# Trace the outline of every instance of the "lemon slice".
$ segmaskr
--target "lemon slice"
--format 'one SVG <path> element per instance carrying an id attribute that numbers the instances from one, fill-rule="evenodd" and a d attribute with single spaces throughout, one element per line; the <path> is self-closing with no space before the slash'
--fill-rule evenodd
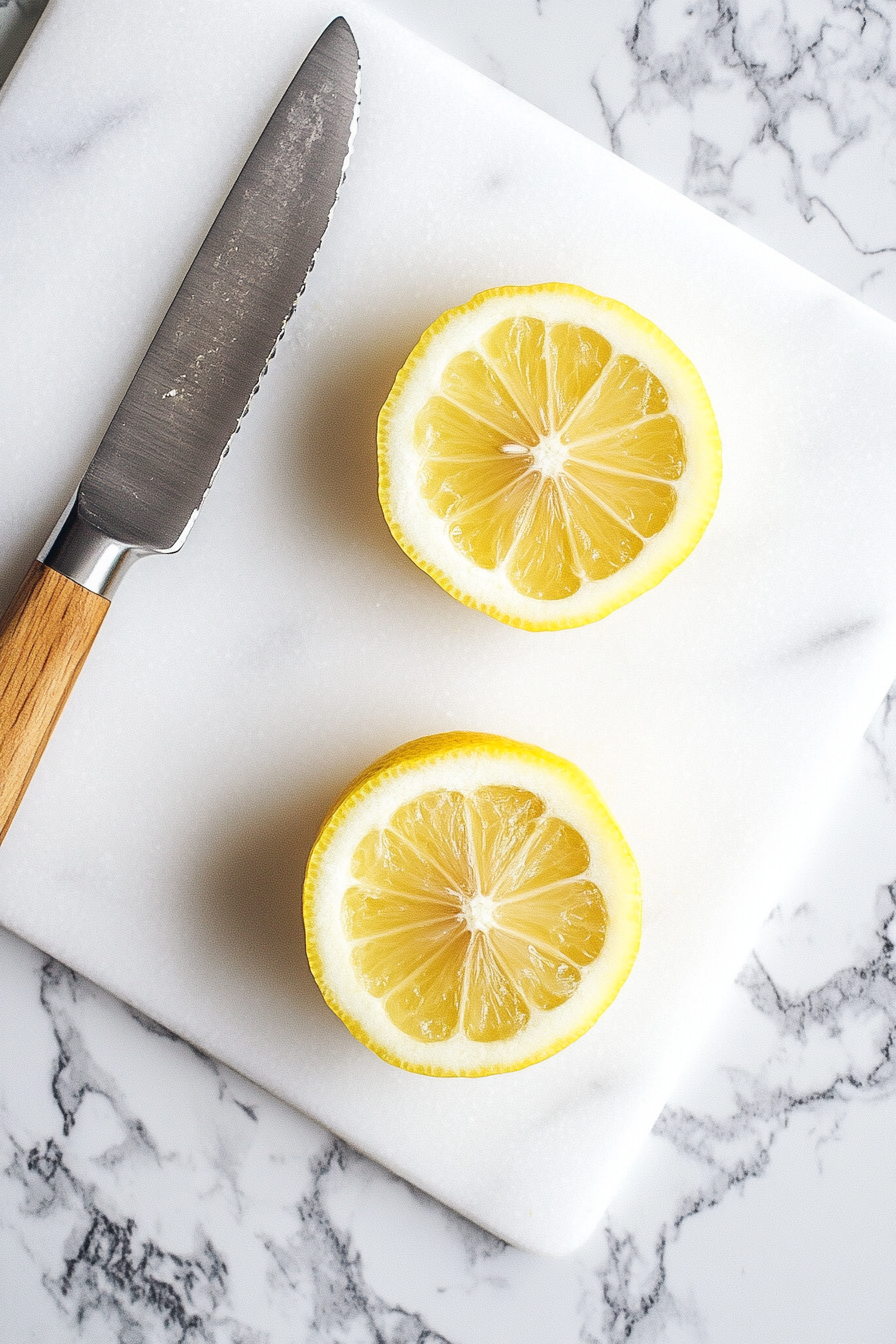
<path id="1" fill-rule="evenodd" d="M 720 438 L 709 399 L 694 366 L 661 330 L 626 305 L 565 283 L 489 290 L 441 316 L 423 335 L 400 372 L 379 418 L 378 440 L 380 499 L 390 530 L 407 554 L 453 596 L 509 624 L 532 630 L 567 628 L 597 620 L 658 583 L 692 551 L 715 509 L 721 476 Z"/>
<path id="2" fill-rule="evenodd" d="M 326 819 L 309 859 L 304 888 L 304 908 L 309 964 L 326 1000 L 356 1037 L 391 1064 L 430 1075 L 479 1076 L 516 1070 L 549 1056 L 587 1031 L 616 996 L 634 961 L 640 937 L 639 875 L 630 850 L 590 780 L 575 765 L 538 748 L 488 734 L 457 732 L 417 739 L 377 761 L 350 786 Z"/>

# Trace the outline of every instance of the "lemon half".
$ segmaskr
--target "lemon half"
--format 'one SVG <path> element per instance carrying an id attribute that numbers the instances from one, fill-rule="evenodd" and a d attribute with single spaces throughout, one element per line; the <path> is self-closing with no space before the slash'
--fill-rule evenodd
<path id="1" fill-rule="evenodd" d="M 721 478 L 721 450 L 716 420 L 702 382 L 690 361 L 658 327 L 626 305 L 567 283 L 493 289 L 442 315 L 423 335 L 400 372 L 378 421 L 379 496 L 390 530 L 407 554 L 454 597 L 507 623 L 531 630 L 560 629 L 597 620 L 658 583 L 693 550 L 714 512 Z"/>
<path id="2" fill-rule="evenodd" d="M 633 964 L 640 938 L 640 883 L 633 855 L 590 780 L 576 766 L 541 749 L 489 734 L 458 732 L 417 739 L 377 761 L 350 786 L 326 819 L 309 858 L 304 889 L 304 911 L 309 964 L 328 1004 L 356 1036 L 382 1058 L 407 1070 L 433 1075 L 479 1076 L 516 1070 L 550 1056 L 585 1032 L 614 999 Z"/>

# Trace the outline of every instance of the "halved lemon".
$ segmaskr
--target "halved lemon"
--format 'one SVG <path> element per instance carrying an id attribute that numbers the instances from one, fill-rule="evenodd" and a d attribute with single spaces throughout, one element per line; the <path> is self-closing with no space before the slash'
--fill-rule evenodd
<path id="1" fill-rule="evenodd" d="M 327 817 L 309 858 L 304 889 L 304 911 L 309 964 L 328 1004 L 356 1036 L 384 1060 L 414 1072 L 447 1076 L 479 1076 L 516 1070 L 550 1056 L 589 1029 L 615 997 L 631 969 L 640 939 L 640 883 L 633 856 L 591 781 L 575 765 L 536 747 L 489 734 L 456 732 L 414 740 L 374 763 L 352 783 Z"/>
<path id="2" fill-rule="evenodd" d="M 626 305 L 565 283 L 491 289 L 441 316 L 423 335 L 400 372 L 378 421 L 379 495 L 390 530 L 407 554 L 454 597 L 509 624 L 532 630 L 567 628 L 597 620 L 658 583 L 691 552 L 707 526 L 716 505 L 721 477 L 721 450 L 716 421 L 704 386 L 690 361 L 658 327 Z"/>

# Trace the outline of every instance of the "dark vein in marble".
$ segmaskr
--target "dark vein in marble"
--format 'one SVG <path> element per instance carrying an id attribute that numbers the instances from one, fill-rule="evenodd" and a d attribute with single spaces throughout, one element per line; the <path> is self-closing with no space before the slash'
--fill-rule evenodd
<path id="1" fill-rule="evenodd" d="M 668 1235 L 665 1226 L 659 1233 L 652 1255 L 646 1259 L 641 1255 L 633 1234 L 617 1233 L 606 1227 L 606 1257 L 600 1272 L 600 1295 L 603 1305 L 601 1335 L 597 1336 L 586 1326 L 582 1333 L 583 1344 L 623 1344 L 649 1316 L 656 1325 L 657 1317 L 673 1302 L 666 1283 L 666 1254 Z"/>
<path id="2" fill-rule="evenodd" d="M 62 1210 L 73 1216 L 70 1251 L 58 1273 L 45 1272 L 44 1283 L 58 1305 L 80 1329 L 95 1315 L 114 1328 L 120 1339 L 145 1340 L 144 1329 L 152 1330 L 151 1338 L 170 1344 L 213 1340 L 206 1324 L 227 1293 L 227 1266 L 209 1239 L 204 1239 L 194 1255 L 186 1256 L 164 1250 L 152 1238 L 139 1236 L 134 1218 L 113 1216 L 98 1205 L 95 1189 L 77 1177 L 66 1163 L 61 1145 L 52 1137 L 26 1150 L 13 1139 L 14 1158 L 6 1174 L 21 1184 L 24 1194 L 22 1210 L 26 1216 L 44 1218 Z"/>
<path id="3" fill-rule="evenodd" d="M 703 1172 L 699 1185 L 680 1200 L 672 1216 L 662 1222 L 649 1249 L 641 1248 L 633 1235 L 608 1223 L 604 1229 L 605 1251 L 593 1291 L 602 1305 L 602 1333 L 582 1332 L 584 1344 L 620 1344 L 631 1339 L 649 1317 L 653 1328 L 680 1313 L 668 1281 L 667 1253 L 688 1220 L 718 1205 L 733 1191 L 766 1172 L 774 1144 L 797 1113 L 832 1103 L 892 1094 L 896 1088 L 896 958 L 893 953 L 896 930 L 896 880 L 880 892 L 873 950 L 864 962 L 842 968 L 806 994 L 792 995 L 776 982 L 755 954 L 737 979 L 757 1011 L 773 1022 L 782 1040 L 790 1038 L 802 1046 L 813 1028 L 838 1037 L 857 1016 L 865 1019 L 867 1031 L 874 1039 L 873 1059 L 863 1067 L 853 1062 L 815 1086 L 801 1089 L 794 1083 L 773 1086 L 762 1073 L 742 1080 L 732 1115 L 720 1120 L 681 1108 L 665 1108 L 653 1132 L 669 1141 L 678 1152 L 699 1161 Z"/>
<path id="4" fill-rule="evenodd" d="M 896 773 L 891 762 L 896 761 L 896 684 L 888 693 L 865 735 L 865 739 L 871 747 L 887 789 L 887 795 L 890 800 L 896 798 Z"/>
<path id="5" fill-rule="evenodd" d="M 896 244 L 888 244 L 877 247 L 865 246 L 858 241 L 839 215 L 829 203 L 815 194 L 806 197 L 807 212 L 805 216 L 809 221 L 814 217 L 813 212 L 815 207 L 822 210 L 830 217 L 854 250 L 859 254 L 866 257 L 877 256 L 896 252 Z"/>
<path id="6" fill-rule="evenodd" d="M 874 933 L 875 951 L 864 963 L 843 967 L 819 987 L 802 996 L 791 996 L 775 982 L 756 954 L 737 980 L 746 989 L 755 1008 L 773 1021 L 782 1037 L 792 1037 L 805 1044 L 812 1028 L 818 1028 L 837 1038 L 856 1017 L 864 1019 L 869 1035 L 875 1035 L 876 1062 L 869 1068 L 853 1068 L 835 1076 L 824 1089 L 787 1097 L 787 1111 L 825 1100 L 846 1099 L 853 1093 L 884 1095 L 896 1091 L 896 961 L 894 957 L 894 924 L 896 920 L 896 880 L 879 893 L 879 919 Z"/>
<path id="7" fill-rule="evenodd" d="M 614 151 L 624 156 L 626 122 L 636 113 L 652 118 L 662 114 L 658 96 L 693 112 L 696 95 L 724 79 L 734 80 L 753 117 L 753 126 L 739 152 L 728 152 L 703 136 L 692 136 L 691 159 L 682 189 L 725 216 L 733 205 L 750 214 L 750 204 L 732 199 L 734 175 L 749 148 L 770 145 L 786 162 L 790 198 L 807 224 L 825 213 L 857 255 L 868 258 L 896 252 L 896 243 L 861 238 L 862 218 L 850 224 L 828 198 L 807 185 L 806 161 L 793 126 L 793 117 L 810 108 L 820 111 L 834 144 L 825 154 L 813 156 L 812 165 L 823 174 L 846 150 L 868 138 L 872 118 L 892 120 L 892 112 L 878 104 L 877 90 L 892 90 L 896 82 L 891 60 L 893 25 L 888 15 L 865 0 L 829 5 L 825 11 L 810 13 L 804 7 L 782 5 L 777 46 L 766 41 L 762 29 L 763 15 L 732 0 L 698 0 L 682 13 L 683 25 L 678 39 L 659 37 L 667 11 L 657 0 L 642 0 L 634 22 L 623 34 L 634 77 L 634 91 L 614 112 L 596 71 L 590 81 Z M 854 28 L 845 42 L 842 25 L 851 23 Z"/>
<path id="8" fill-rule="evenodd" d="M 57 1048 L 51 1083 L 53 1096 L 62 1117 L 64 1136 L 68 1136 L 74 1126 L 78 1111 L 86 1096 L 92 1093 L 102 1097 L 110 1104 L 127 1134 L 127 1140 L 106 1157 L 107 1162 L 121 1161 L 141 1150 L 159 1160 L 158 1151 L 142 1120 L 131 1110 L 114 1080 L 98 1066 L 85 1046 L 82 1034 L 75 1022 L 72 1011 L 78 1000 L 81 984 L 75 973 L 52 959 L 45 959 L 41 970 L 40 1003 L 49 1018 Z"/>
<path id="9" fill-rule="evenodd" d="M 180 1341 L 209 1339 L 205 1324 L 210 1309 L 214 1309 L 225 1295 L 228 1269 L 208 1239 L 195 1256 L 187 1258 L 163 1251 L 151 1240 L 138 1239 L 133 1219 L 117 1222 L 95 1209 L 89 1228 L 73 1256 L 68 1260 L 58 1285 L 63 1297 L 73 1296 L 77 1302 L 76 1318 L 80 1325 L 88 1312 L 95 1311 L 106 1317 L 112 1314 L 136 1326 L 141 1320 L 162 1327 L 168 1339 Z"/>
<path id="10" fill-rule="evenodd" d="M 44 1268 L 44 1284 L 61 1311 L 81 1329 L 91 1317 L 99 1317 L 122 1340 L 151 1340 L 173 1344 L 217 1340 L 216 1312 L 227 1296 L 228 1272 L 224 1259 L 206 1235 L 198 1230 L 196 1249 L 188 1255 L 164 1248 L 157 1238 L 140 1232 L 136 1218 L 114 1211 L 94 1184 L 78 1176 L 66 1158 L 65 1143 L 73 1136 L 84 1101 L 91 1093 L 106 1099 L 126 1133 L 126 1141 L 93 1160 L 101 1169 L 141 1157 L 159 1165 L 159 1152 L 144 1123 L 134 1114 L 116 1083 L 94 1060 L 74 1019 L 96 990 L 70 970 L 48 958 L 40 968 L 40 1004 L 49 1021 L 56 1049 L 49 1084 L 61 1118 L 61 1138 L 48 1137 L 26 1147 L 11 1133 L 7 1134 L 14 1157 L 5 1174 L 22 1188 L 21 1213 L 27 1218 L 47 1219 L 51 1214 L 66 1214 L 70 1227 L 61 1261 Z"/>
<path id="11" fill-rule="evenodd" d="M 597 99 L 600 112 L 608 132 L 610 149 L 616 154 L 623 158 L 623 150 L 619 127 L 624 113 L 613 116 L 599 85 L 597 70 L 590 77 L 590 84 Z"/>
<path id="12" fill-rule="evenodd" d="M 258 1120 L 258 1106 L 246 1102 L 233 1094 L 233 1079 L 239 1080 L 239 1076 L 233 1074 L 223 1065 L 196 1045 L 129 1005 L 122 1005 L 129 1017 L 149 1035 L 158 1037 L 185 1051 L 201 1064 L 216 1080 L 219 1100 L 227 1100 L 254 1121 Z"/>
<path id="13" fill-rule="evenodd" d="M 445 1337 L 429 1327 L 420 1315 L 384 1301 L 365 1281 L 362 1257 L 353 1245 L 350 1235 L 338 1229 L 326 1209 L 327 1187 L 333 1175 L 344 1174 L 348 1166 L 365 1161 L 339 1140 L 333 1140 L 312 1167 L 312 1189 L 297 1207 L 298 1229 L 285 1243 L 266 1237 L 263 1242 L 271 1260 L 270 1280 L 278 1287 L 286 1286 L 310 1302 L 312 1311 L 307 1344 L 329 1344 L 333 1341 L 351 1340 L 352 1344 L 451 1344 Z"/>

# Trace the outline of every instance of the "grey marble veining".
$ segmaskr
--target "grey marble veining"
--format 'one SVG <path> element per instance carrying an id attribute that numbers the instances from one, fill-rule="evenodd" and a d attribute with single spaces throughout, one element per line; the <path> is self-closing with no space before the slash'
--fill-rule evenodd
<path id="1" fill-rule="evenodd" d="M 808 226 L 801 260 L 810 265 L 824 248 L 828 277 L 888 311 L 893 311 L 893 260 L 896 247 L 892 207 L 892 124 L 896 103 L 893 70 L 893 6 L 791 3 L 723 5 L 707 0 L 686 9 L 656 0 L 645 0 L 625 37 L 628 79 L 613 78 L 618 62 L 603 76 L 601 63 L 591 79 L 613 148 L 627 157 L 649 160 L 653 172 L 665 161 L 665 176 L 684 192 L 778 247 L 786 244 L 781 227 Z M 868 181 L 870 163 L 886 168 L 877 181 Z M 655 134 L 660 117 L 665 130 Z"/>
<path id="2" fill-rule="evenodd" d="M 789 901 L 774 912 L 705 1046 L 659 1121 L 635 1171 L 591 1243 L 563 1261 L 539 1260 L 501 1244 L 328 1136 L 322 1129 L 8 934 L 0 934 L 0 1343 L 213 1341 L 217 1344 L 510 1344 L 737 1343 L 759 1339 L 791 1344 L 889 1340 L 896 1334 L 891 1278 L 896 1235 L 896 1181 L 890 1156 L 896 1116 L 896 697 L 891 693 L 871 727 L 854 772 Z M 380 6 L 591 135 L 890 315 L 896 316 L 893 3 L 740 4 L 618 0 L 599 8 L 581 0 L 492 0 L 474 5 L 385 1 Z"/>
<path id="3" fill-rule="evenodd" d="M 428 0 L 382 0 L 379 7 L 501 83 L 889 316 L 896 316 L 896 66 L 896 8 L 890 0 L 876 4 L 858 0 L 693 0 L 601 0 L 492 0 L 486 5 Z"/>

